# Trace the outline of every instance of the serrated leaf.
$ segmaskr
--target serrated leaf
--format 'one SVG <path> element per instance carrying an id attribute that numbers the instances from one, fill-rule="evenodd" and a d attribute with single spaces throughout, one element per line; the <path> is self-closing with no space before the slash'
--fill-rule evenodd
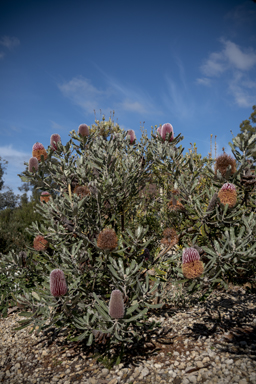
<path id="1" fill-rule="evenodd" d="M 40 298 L 37 293 L 33 291 L 32 294 L 33 298 L 34 296 L 36 300 L 40 301 Z"/>
<path id="2" fill-rule="evenodd" d="M 148 311 L 148 309 L 146 308 L 139 313 L 139 314 L 132 317 L 128 319 L 123 319 L 123 321 L 129 323 L 127 322 L 131 322 L 138 319 L 139 318 L 145 315 Z"/>

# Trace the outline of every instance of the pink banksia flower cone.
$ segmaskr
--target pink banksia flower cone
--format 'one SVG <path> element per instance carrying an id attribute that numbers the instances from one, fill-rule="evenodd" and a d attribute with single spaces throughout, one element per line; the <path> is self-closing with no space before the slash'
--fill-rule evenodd
<path id="1" fill-rule="evenodd" d="M 81 124 L 78 129 L 78 133 L 82 135 L 80 136 L 89 136 L 89 127 L 85 124 Z"/>
<path id="2" fill-rule="evenodd" d="M 160 134 L 163 140 L 166 140 L 166 134 L 170 134 L 171 132 L 171 137 L 169 138 L 169 142 L 173 141 L 174 137 L 174 134 L 172 125 L 168 123 L 164 124 L 161 128 L 161 132 Z"/>
<path id="3" fill-rule="evenodd" d="M 234 185 L 230 183 L 225 183 L 221 188 L 218 194 L 218 196 L 220 200 L 220 202 L 224 205 L 228 204 L 230 209 L 231 208 L 234 207 L 237 201 L 237 196 L 236 189 L 235 185 Z"/>
<path id="4" fill-rule="evenodd" d="M 51 196 L 49 192 L 45 191 L 46 192 L 42 192 L 40 198 L 40 202 L 41 202 L 45 201 L 46 203 L 50 200 Z"/>
<path id="5" fill-rule="evenodd" d="M 34 166 L 36 172 L 38 169 L 38 159 L 36 157 L 32 157 L 29 159 L 29 163 L 28 168 L 29 172 L 33 172 L 33 168 Z"/>
<path id="6" fill-rule="evenodd" d="M 50 278 L 50 288 L 51 294 L 55 297 L 57 297 L 65 295 L 67 292 L 67 285 L 63 271 L 59 269 L 55 269 L 51 271 Z"/>
<path id="7" fill-rule="evenodd" d="M 126 136 L 127 138 L 130 137 L 130 144 L 133 144 L 135 140 L 136 137 L 135 134 L 134 130 L 128 130 L 127 132 L 127 136 Z"/>
<path id="8" fill-rule="evenodd" d="M 182 272 L 185 278 L 191 279 L 199 277 L 203 272 L 204 270 L 204 265 L 202 261 L 200 259 L 200 255 L 198 251 L 195 248 L 191 247 L 192 248 L 187 248 L 183 250 L 182 261 Z"/>
<path id="9" fill-rule="evenodd" d="M 50 140 L 50 144 L 51 146 L 54 151 L 57 150 L 57 146 L 58 144 L 56 143 L 60 142 L 61 144 L 61 138 L 59 134 L 52 134 Z"/>
<path id="10" fill-rule="evenodd" d="M 123 318 L 124 316 L 124 304 L 123 295 L 121 291 L 119 290 L 113 290 L 111 294 L 111 296 L 109 304 L 109 314 L 112 318 L 117 319 Z"/>
<path id="11" fill-rule="evenodd" d="M 37 142 L 33 145 L 32 150 L 32 156 L 37 158 L 37 159 L 40 163 L 41 159 L 41 155 L 45 156 L 44 157 L 44 159 L 45 161 L 47 157 L 47 153 L 43 145 L 44 144 L 42 144 L 38 142 Z"/>

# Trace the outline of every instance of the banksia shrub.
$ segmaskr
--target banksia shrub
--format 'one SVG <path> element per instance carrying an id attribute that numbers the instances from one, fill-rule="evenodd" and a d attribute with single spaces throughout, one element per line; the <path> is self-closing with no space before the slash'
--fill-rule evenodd
<path id="1" fill-rule="evenodd" d="M 163 233 L 163 240 L 162 238 L 161 243 L 167 246 L 173 246 L 177 244 L 179 239 L 176 230 L 173 228 L 166 228 Z"/>
<path id="2" fill-rule="evenodd" d="M 128 129 L 126 138 L 129 138 L 130 140 L 130 144 L 133 144 L 135 140 L 136 137 L 135 134 L 134 130 L 129 130 Z"/>
<path id="3" fill-rule="evenodd" d="M 118 244 L 118 239 L 116 234 L 114 230 L 112 229 L 106 228 L 98 235 L 97 244 L 98 247 L 103 250 L 112 250 L 116 248 Z"/>
<path id="4" fill-rule="evenodd" d="M 61 144 L 61 138 L 59 134 L 53 134 L 52 136 L 51 134 L 50 143 L 51 147 L 54 151 L 57 150 L 57 143 L 60 142 Z"/>
<path id="5" fill-rule="evenodd" d="M 51 294 L 55 297 L 57 297 L 65 295 L 67 292 L 67 285 L 63 271 L 59 269 L 53 269 L 50 275 L 50 288 Z"/>
<path id="6" fill-rule="evenodd" d="M 117 319 L 123 318 L 124 316 L 124 304 L 123 295 L 121 291 L 119 290 L 113 290 L 111 294 L 111 296 L 109 304 L 109 314 L 112 318 Z"/>
<path id="7" fill-rule="evenodd" d="M 225 177 L 226 171 L 229 165 L 231 165 L 231 175 L 235 173 L 236 171 L 236 163 L 235 159 L 225 153 L 216 158 L 215 169 L 215 173 L 217 176 L 217 170 L 221 171 L 222 177 Z"/>
<path id="8" fill-rule="evenodd" d="M 218 196 L 220 200 L 220 202 L 224 205 L 228 204 L 230 209 L 231 208 L 234 207 L 237 201 L 237 197 L 236 188 L 233 184 L 229 183 L 225 183 L 220 190 L 218 194 Z"/>
<path id="9" fill-rule="evenodd" d="M 86 185 L 82 186 L 79 186 L 77 185 L 74 190 L 74 193 L 78 195 L 81 199 L 86 196 L 91 194 L 90 190 Z"/>
<path id="10" fill-rule="evenodd" d="M 49 192 L 45 191 L 46 192 L 42 192 L 40 197 L 40 201 L 42 202 L 45 201 L 46 203 L 50 200 L 51 196 L 51 194 Z"/>
<path id="11" fill-rule="evenodd" d="M 40 251 L 46 250 L 48 246 L 48 242 L 43 236 L 39 235 L 37 236 L 36 236 L 33 242 L 33 246 L 35 250 Z"/>
<path id="12" fill-rule="evenodd" d="M 203 272 L 204 271 L 204 267 L 203 263 L 200 259 L 200 256 L 198 251 L 194 248 L 187 248 L 183 250 L 182 261 L 182 272 L 185 278 L 191 279 L 199 277 Z"/>
<path id="13" fill-rule="evenodd" d="M 29 159 L 29 163 L 28 168 L 29 172 L 33 172 L 33 169 L 34 167 L 36 172 L 38 169 L 38 159 L 36 157 L 32 157 Z"/>
<path id="14" fill-rule="evenodd" d="M 37 158 L 37 159 L 40 163 L 41 159 L 41 154 L 42 156 L 43 154 L 45 161 L 47 157 L 47 153 L 44 147 L 41 143 L 37 142 L 33 145 L 32 150 L 32 156 Z"/>
<path id="15" fill-rule="evenodd" d="M 78 129 L 78 134 L 81 134 L 81 136 L 89 136 L 89 127 L 85 124 L 81 124 Z"/>

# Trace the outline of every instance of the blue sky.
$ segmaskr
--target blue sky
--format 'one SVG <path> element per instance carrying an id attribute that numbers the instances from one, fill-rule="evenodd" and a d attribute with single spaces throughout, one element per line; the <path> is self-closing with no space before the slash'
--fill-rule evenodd
<path id="1" fill-rule="evenodd" d="M 0 11 L 0 156 L 9 162 L 4 177 L 5 185 L 12 189 L 15 194 L 21 194 L 17 187 L 23 185 L 17 174 L 25 170 L 24 162 L 32 156 L 32 145 L 39 140 L 47 149 L 52 133 L 60 133 L 63 145 L 70 139 L 69 132 L 83 123 L 91 126 L 95 121 L 94 108 L 97 119 L 101 120 L 100 109 L 108 121 L 111 111 L 115 111 L 114 119 L 124 129 L 134 129 L 137 139 L 141 137 L 140 122 L 150 135 L 151 127 L 169 122 L 173 125 L 175 136 L 181 133 L 184 137 L 182 144 L 187 152 L 191 143 L 196 143 L 200 154 L 206 157 L 210 149 L 210 135 L 217 136 L 217 154 L 221 154 L 223 145 L 230 154 L 228 143 L 232 138 L 231 129 L 236 136 L 240 131 L 239 124 L 249 117 L 256 100 L 256 5 L 253 1 L 225 0 L 211 2 L 207 1 L 126 1 L 28 1 L 1 1 Z"/>

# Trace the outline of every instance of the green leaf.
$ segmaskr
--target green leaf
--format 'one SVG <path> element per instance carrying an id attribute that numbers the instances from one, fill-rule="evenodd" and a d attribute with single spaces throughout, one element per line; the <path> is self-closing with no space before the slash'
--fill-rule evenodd
<path id="1" fill-rule="evenodd" d="M 132 317 L 128 319 L 123 319 L 123 321 L 128 323 L 138 319 L 139 318 L 145 315 L 148 311 L 148 309 L 146 308 L 139 313 L 139 314 Z"/>
<path id="2" fill-rule="evenodd" d="M 37 293 L 33 291 L 32 294 L 33 298 L 34 296 L 36 300 L 40 301 L 40 298 Z"/>

